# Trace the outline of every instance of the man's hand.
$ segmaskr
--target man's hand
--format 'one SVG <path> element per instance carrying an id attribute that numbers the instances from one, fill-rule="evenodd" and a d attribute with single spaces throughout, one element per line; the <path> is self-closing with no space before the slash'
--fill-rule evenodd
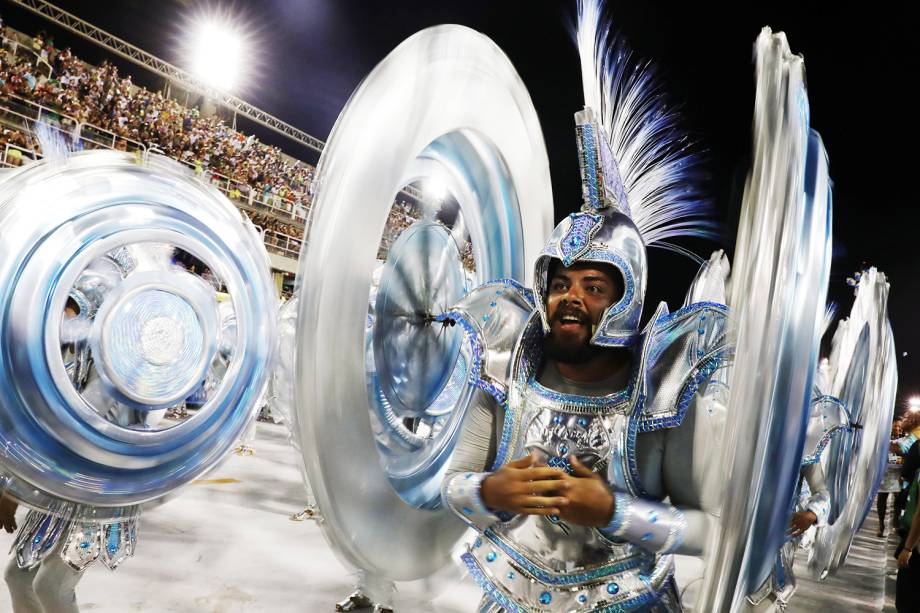
<path id="1" fill-rule="evenodd" d="M 584 526 L 599 527 L 605 526 L 610 522 L 614 509 L 614 497 L 604 478 L 587 468 L 573 455 L 568 458 L 574 470 L 574 476 L 565 475 L 564 481 L 568 486 L 564 493 L 569 502 L 559 513 L 562 520 L 570 523 Z"/>
<path id="2" fill-rule="evenodd" d="M 489 509 L 519 514 L 548 515 L 560 515 L 560 509 L 565 508 L 569 501 L 562 493 L 568 488 L 563 478 L 566 474 L 561 469 L 544 466 L 535 466 L 535 457 L 530 455 L 508 463 L 484 479 L 481 483 L 480 496 Z"/>
<path id="3" fill-rule="evenodd" d="M 904 547 L 898 557 L 898 568 L 907 568 L 910 562 L 912 555 L 912 550 Z"/>
<path id="4" fill-rule="evenodd" d="M 15 519 L 15 515 L 18 505 L 14 500 L 4 495 L 0 499 L 0 529 L 4 529 L 7 533 L 11 533 L 16 530 L 17 526 Z"/>
<path id="5" fill-rule="evenodd" d="M 805 532 L 811 527 L 816 524 L 818 520 L 816 514 L 810 511 L 805 511 L 803 512 L 797 512 L 793 514 L 790 523 L 788 534 L 793 537 L 799 536 Z"/>

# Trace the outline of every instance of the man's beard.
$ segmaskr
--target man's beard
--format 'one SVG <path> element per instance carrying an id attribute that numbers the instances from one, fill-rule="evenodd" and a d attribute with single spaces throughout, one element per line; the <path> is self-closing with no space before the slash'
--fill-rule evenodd
<path id="1" fill-rule="evenodd" d="M 544 340 L 544 352 L 546 356 L 553 359 L 558 362 L 566 364 L 584 364 L 597 356 L 600 352 L 601 348 L 590 344 L 591 334 L 582 340 L 568 339 L 561 339 L 552 330 Z"/>

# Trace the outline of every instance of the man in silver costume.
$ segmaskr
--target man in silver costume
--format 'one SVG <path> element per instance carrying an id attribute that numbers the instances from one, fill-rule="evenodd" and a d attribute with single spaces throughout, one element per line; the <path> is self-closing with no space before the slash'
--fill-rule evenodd
<path id="1" fill-rule="evenodd" d="M 578 35 L 584 80 L 596 73 L 600 86 L 585 82 L 586 108 L 575 116 L 583 189 L 583 209 L 560 222 L 536 261 L 533 293 L 512 282 L 495 282 L 476 289 L 440 319 L 463 326 L 473 350 L 479 395 L 472 405 L 441 491 L 445 504 L 480 534 L 461 558 L 486 594 L 480 611 L 680 610 L 671 553 L 700 556 L 718 511 L 720 474 L 716 465 L 726 398 L 725 375 L 732 351 L 726 340 L 725 265 L 720 253 L 712 260 L 722 272 L 706 283 L 707 263 L 683 307 L 671 314 L 662 302 L 644 328 L 639 329 L 647 276 L 646 246 L 676 234 L 704 234 L 695 217 L 701 200 L 691 179 L 696 159 L 675 141 L 674 115 L 663 106 L 645 65 L 634 64 L 622 43 L 608 50 L 597 3 L 580 3 Z M 699 291 L 721 283 L 721 291 Z"/>

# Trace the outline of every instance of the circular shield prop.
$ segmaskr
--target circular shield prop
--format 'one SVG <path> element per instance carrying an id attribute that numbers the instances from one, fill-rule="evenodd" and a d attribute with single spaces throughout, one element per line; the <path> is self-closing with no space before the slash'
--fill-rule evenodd
<path id="1" fill-rule="evenodd" d="M 829 558 L 823 567 L 812 567 L 819 576 L 834 572 L 845 563 L 854 537 L 873 504 L 887 461 L 890 430 L 893 417 L 897 379 L 895 350 L 887 313 L 888 284 L 884 275 L 873 268 L 862 274 L 851 319 L 864 324 L 868 331 L 868 367 L 864 386 L 859 392 L 862 397 L 849 413 L 854 430 L 851 443 L 844 452 L 848 454 L 848 472 L 845 492 L 846 497 L 837 520 L 838 527 Z"/>
<path id="2" fill-rule="evenodd" d="M 99 519 L 120 514 L 119 508 L 157 500 L 205 472 L 226 455 L 251 418 L 267 380 L 274 329 L 275 300 L 265 249 L 253 227 L 227 199 L 176 163 L 156 156 L 141 164 L 130 154 L 94 151 L 33 163 L 0 179 L 0 452 L 4 489 L 29 506 Z M 164 418 L 168 409 L 194 402 L 197 406 L 184 417 Z"/>
<path id="3" fill-rule="evenodd" d="M 832 438 L 822 458 L 822 467 L 824 471 L 830 500 L 830 505 L 827 525 L 817 529 L 809 564 L 812 574 L 820 579 L 826 576 L 830 568 L 837 542 L 842 538 L 849 539 L 849 535 L 842 536 L 843 523 L 838 521 L 847 503 L 855 469 L 853 449 L 855 438 L 861 435 L 859 431 L 851 428 L 846 433 Z M 840 381 L 841 386 L 835 393 L 842 403 L 845 411 L 848 425 L 854 423 L 853 416 L 863 415 L 862 405 L 869 368 L 869 328 L 863 321 L 844 322 L 839 325 L 832 356 L 846 354 L 848 361 L 845 375 Z M 846 330 L 851 324 L 855 329 L 858 323 L 862 325 L 861 332 L 855 336 L 855 344 L 847 338 Z M 836 368 L 837 360 L 831 359 Z"/>
<path id="4" fill-rule="evenodd" d="M 792 497 L 799 473 L 817 359 L 830 264 L 830 204 L 826 157 L 818 136 L 808 130 L 808 108 L 802 58 L 791 54 L 784 35 L 764 29 L 756 43 L 757 84 L 754 125 L 754 156 L 744 195 L 732 278 L 730 304 L 736 339 L 736 347 L 721 465 L 728 471 L 719 528 L 710 536 L 706 571 L 697 610 L 705 611 L 733 611 L 768 578 L 788 524 Z"/>
<path id="5" fill-rule="evenodd" d="M 465 527 L 440 505 L 440 487 L 472 389 L 465 375 L 472 356 L 458 341 L 457 333 L 434 319 L 474 285 L 501 277 L 526 281 L 528 269 L 552 226 L 552 202 L 547 156 L 535 110 L 527 92 L 506 56 L 485 36 L 460 26 L 439 26 L 410 37 L 380 63 L 353 94 L 337 122 L 319 164 L 309 239 L 301 253 L 298 281 L 301 287 L 296 356 L 296 431 L 327 538 L 346 563 L 384 579 L 411 580 L 430 575 L 444 565 Z M 403 211 L 419 210 L 417 218 Z"/>

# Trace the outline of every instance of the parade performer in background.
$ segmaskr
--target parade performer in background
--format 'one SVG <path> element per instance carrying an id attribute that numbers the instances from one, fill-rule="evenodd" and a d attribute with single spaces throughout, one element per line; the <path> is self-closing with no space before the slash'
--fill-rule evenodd
<path id="1" fill-rule="evenodd" d="M 125 519 L 105 522 L 74 519 L 73 505 L 62 504 L 48 512 L 29 510 L 20 528 L 16 525 L 15 516 L 18 505 L 15 500 L 4 495 L 0 499 L 0 528 L 10 533 L 19 528 L 12 549 L 12 555 L 4 573 L 14 613 L 79 613 L 75 590 L 86 568 L 99 559 L 111 570 L 115 570 L 128 556 L 134 556 L 138 515 L 137 511 L 125 510 Z M 98 375 L 93 372 L 88 343 L 78 340 L 66 349 L 65 366 L 72 383 L 78 390 L 89 390 L 98 385 Z M 64 320 L 77 329 L 99 307 L 95 300 L 100 295 L 90 286 L 83 291 L 78 287 L 73 290 L 65 308 Z M 150 414 L 112 408 L 116 419 L 159 419 Z M 105 261 L 117 266 L 119 260 L 106 256 Z"/>
<path id="2" fill-rule="evenodd" d="M 502 352 L 514 345 L 508 380 L 494 381 L 481 375 L 479 401 L 472 405 L 442 489 L 445 503 L 480 534 L 462 558 L 486 593 L 482 611 L 567 610 L 612 606 L 620 610 L 680 610 L 670 553 L 700 556 L 717 508 L 719 471 L 712 465 L 724 411 L 726 366 L 732 352 L 726 341 L 724 281 L 728 266 L 719 253 L 704 268 L 707 290 L 695 284 L 685 306 L 672 314 L 662 302 L 644 329 L 639 329 L 647 276 L 646 247 L 678 235 L 707 235 L 707 225 L 700 217 L 704 202 L 692 181 L 698 161 L 686 146 L 649 67 L 636 61 L 622 42 L 608 39 L 598 2 L 580 2 L 577 34 L 587 108 L 576 114 L 576 132 L 583 184 L 583 207 L 558 224 L 536 263 L 533 294 L 512 283 L 493 282 L 475 290 L 441 318 L 463 326 L 484 363 L 502 361 Z"/>

